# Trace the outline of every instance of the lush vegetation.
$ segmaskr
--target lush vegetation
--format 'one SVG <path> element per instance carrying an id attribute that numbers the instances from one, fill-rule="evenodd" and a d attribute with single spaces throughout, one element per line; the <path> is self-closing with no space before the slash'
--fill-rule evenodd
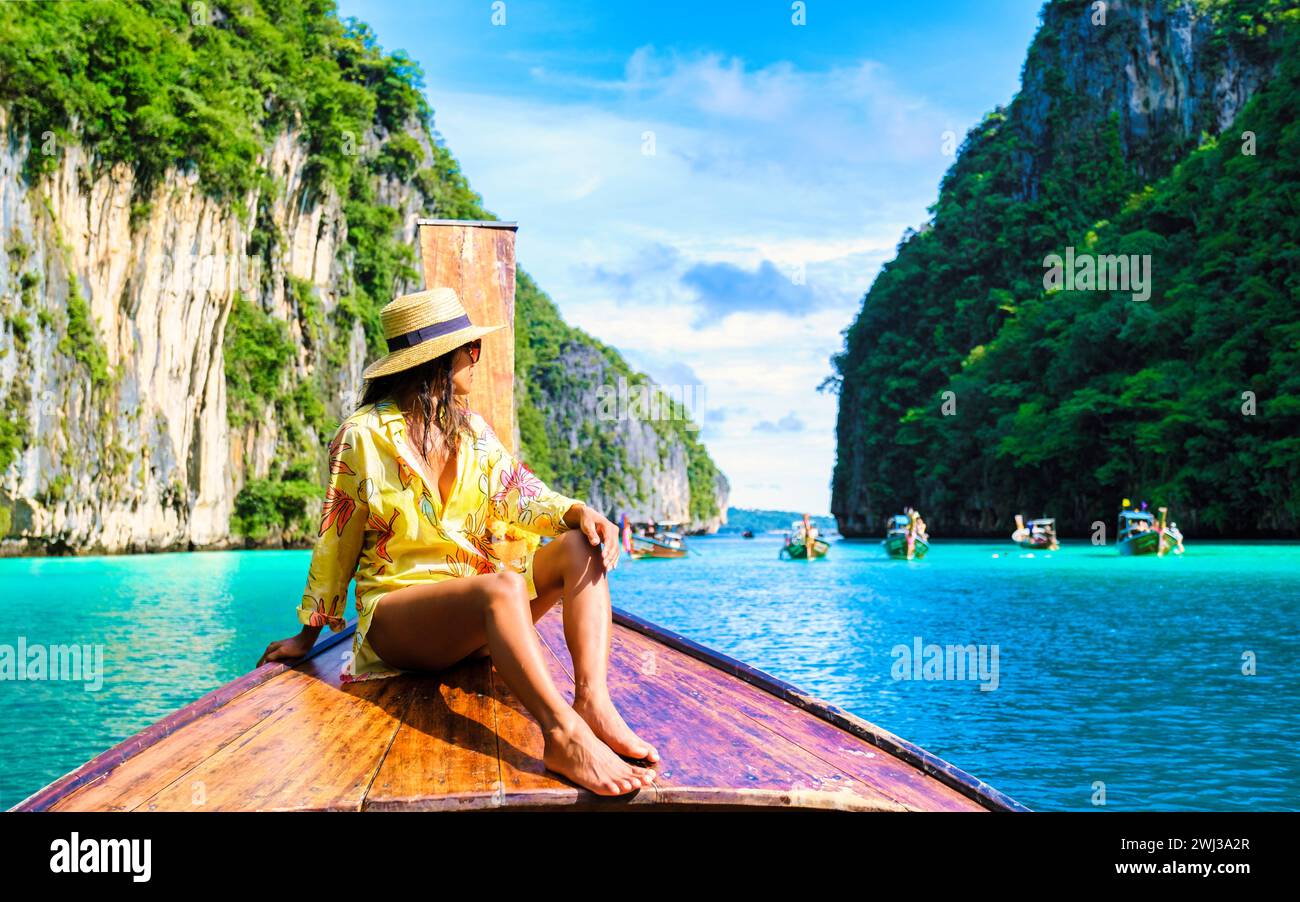
<path id="1" fill-rule="evenodd" d="M 212 193 L 239 199 L 259 186 L 263 173 L 257 159 L 271 138 L 286 127 L 302 130 L 311 146 L 313 173 L 345 193 L 361 162 L 359 147 L 375 123 L 388 131 L 403 129 L 412 118 L 429 121 L 417 67 L 403 54 L 382 54 L 365 25 L 339 22 L 331 0 L 259 0 L 255 2 L 192 2 L 188 0 L 90 1 L 79 3 L 0 4 L 0 74 L 0 98 L 32 135 L 38 151 L 29 157 L 29 171 L 40 172 L 54 166 L 62 148 L 77 142 L 91 146 L 103 161 L 131 163 L 144 193 L 172 167 L 195 172 Z M 47 154 L 46 138 L 56 138 Z"/>
<path id="2" fill-rule="evenodd" d="M 232 532 L 255 542 L 280 539 L 286 537 L 314 535 L 315 530 L 312 513 L 313 505 L 320 501 L 321 488 L 316 482 L 302 479 L 253 479 L 248 481 L 237 497 L 231 521 Z"/>
<path id="3" fill-rule="evenodd" d="M 1068 530 L 1083 531 L 1095 520 L 1111 521 L 1123 496 L 1168 505 L 1185 530 L 1236 534 L 1300 529 L 1300 337 L 1295 308 L 1300 291 L 1300 14 L 1289 4 L 1237 1 L 1218 5 L 1221 39 L 1243 41 L 1241 53 L 1277 53 L 1281 67 L 1225 134 L 1191 147 L 1173 141 L 1121 149 L 1116 121 L 1067 91 L 1057 71 L 1044 64 L 1048 119 L 1040 144 L 1027 141 L 1025 94 L 971 132 L 943 185 L 928 228 L 908 235 L 874 283 L 835 363 L 841 400 L 833 508 L 838 517 L 871 527 L 907 503 L 922 507 L 934 532 L 1002 531 L 1014 513 L 1055 515 Z M 1151 255 L 1150 300 L 1134 301 L 1132 291 L 1044 291 L 1044 260 L 1070 245 L 1081 253 Z M 1030 53 L 1051 60 L 1058 36 L 1045 26 Z M 1246 131 L 1255 133 L 1254 155 L 1243 152 Z"/>
<path id="4" fill-rule="evenodd" d="M 67 320 L 65 328 L 54 327 L 63 334 L 56 346 L 62 354 L 72 357 L 87 369 L 93 386 L 107 386 L 112 378 L 109 369 L 107 355 L 93 327 L 89 304 L 82 295 L 75 277 L 70 277 L 67 302 Z"/>
<path id="5" fill-rule="evenodd" d="M 224 345 L 226 350 L 227 418 L 231 426 L 240 427 L 263 414 L 274 396 L 281 391 L 281 386 L 294 353 L 294 347 L 285 322 L 267 314 L 257 304 L 236 293 L 227 321 Z"/>
<path id="6" fill-rule="evenodd" d="M 27 349 L 31 327 L 27 312 L 36 309 L 38 278 L 34 273 L 21 273 L 31 250 L 17 241 L 9 241 L 5 248 L 12 276 L 20 279 L 20 291 L 16 304 L 10 298 L 4 301 L 4 319 L 12 338 L 12 346 L 0 346 L 0 359 L 11 354 L 19 354 L 19 366 Z M 25 412 L 30 399 L 30 386 L 21 380 L 15 380 L 0 409 L 0 473 L 4 471 L 27 446 L 31 429 Z M 0 537 L 7 534 L 7 528 L 0 531 Z"/>
<path id="7" fill-rule="evenodd" d="M 97 167 L 128 163 L 136 176 L 132 226 L 146 220 L 156 189 L 171 170 L 193 175 L 202 190 L 251 220 L 246 254 L 261 261 L 262 285 L 233 301 L 224 338 L 229 424 L 246 431 L 273 412 L 279 430 L 273 472 L 248 482 L 236 501 L 233 529 L 253 539 L 306 536 L 309 505 L 319 498 L 327 440 L 334 424 L 323 402 L 343 364 L 354 323 L 362 324 L 370 359 L 384 353 L 378 310 L 402 287 L 419 284 L 413 248 L 401 240 L 402 212 L 379 199 L 385 183 L 417 198 L 425 215 L 455 219 L 491 219 L 448 149 L 436 138 L 419 68 L 403 52 L 383 52 L 366 24 L 338 19 L 332 0 L 136 0 L 87 0 L 74 3 L 0 4 L 0 103 L 31 143 L 25 170 L 30 183 L 54 169 L 69 145 L 90 147 Z M 520 271 L 516 339 L 524 458 L 559 490 L 583 494 L 593 480 L 628 479 L 625 450 L 608 430 L 589 420 L 579 424 L 581 453 L 555 443 L 539 410 L 550 391 L 574 391 L 556 358 L 561 341 L 594 345 L 618 371 L 633 376 L 616 352 L 563 323 L 551 301 Z M 281 174 L 265 170 L 265 149 L 286 130 L 306 144 L 308 188 L 320 197 L 338 197 L 347 223 L 347 245 L 339 250 L 345 292 L 328 314 L 311 284 L 285 276 L 278 265 L 283 241 L 271 212 L 284 185 Z M 85 302 L 72 285 L 60 351 L 84 366 L 95 386 L 111 377 Z M 681 422 L 655 425 L 682 435 L 689 451 L 692 511 L 703 517 L 716 512 L 713 462 Z M 0 420 L 0 471 L 26 446 L 29 430 L 19 417 Z M 5 308 L 5 319 L 17 343 L 25 342 L 33 325 L 25 307 Z M 286 296 L 294 322 L 271 313 L 271 297 Z M 303 379 L 298 334 L 311 360 L 310 376 Z M 6 412 L 25 402 L 15 390 L 6 399 Z"/>

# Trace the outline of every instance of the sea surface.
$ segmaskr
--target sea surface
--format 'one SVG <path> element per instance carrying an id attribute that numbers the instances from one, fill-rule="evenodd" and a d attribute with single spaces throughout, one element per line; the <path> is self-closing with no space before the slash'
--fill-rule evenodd
<path id="1" fill-rule="evenodd" d="M 1006 543 L 938 540 L 922 562 L 889 561 L 875 541 L 835 540 L 826 559 L 811 562 L 778 560 L 779 536 L 729 537 L 691 538 L 692 555 L 679 561 L 621 561 L 611 577 L 613 604 L 767 671 L 929 750 L 1036 810 L 1300 810 L 1300 543 L 1188 543 L 1184 557 L 1120 558 L 1112 548 L 1067 542 L 1059 552 L 1029 555 Z M 7 808 L 95 755 L 185 704 L 250 670 L 269 641 L 297 632 L 295 613 L 310 556 L 307 551 L 253 551 L 101 557 L 0 559 L 0 588 L 11 615 L 0 632 L 0 658 L 6 646 L 80 644 L 102 649 L 101 682 L 0 679 L 0 808 Z M 985 669 L 958 673 L 941 655 L 925 670 L 930 646 L 983 646 Z M 903 657 L 921 648 L 920 663 Z"/>

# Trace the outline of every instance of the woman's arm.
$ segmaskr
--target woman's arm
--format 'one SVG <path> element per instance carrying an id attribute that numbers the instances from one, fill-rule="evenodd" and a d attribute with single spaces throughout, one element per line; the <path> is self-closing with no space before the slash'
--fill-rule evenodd
<path id="1" fill-rule="evenodd" d="M 585 509 L 583 502 L 550 489 L 527 465 L 517 459 L 505 448 L 492 428 L 479 414 L 471 412 L 471 420 L 477 434 L 477 447 L 484 454 L 486 484 L 481 487 L 490 500 L 495 518 L 511 523 L 537 535 L 553 537 L 581 525 L 581 517 L 573 511 Z"/>
<path id="2" fill-rule="evenodd" d="M 369 511 L 369 495 L 375 491 L 373 479 L 368 478 L 369 463 L 373 456 L 369 433 L 361 426 L 345 422 L 329 445 L 329 479 L 320 514 L 317 539 L 314 547 L 305 590 L 297 612 L 300 623 L 310 627 L 329 626 L 335 633 L 344 629 L 348 588 L 359 562 Z"/>
<path id="3" fill-rule="evenodd" d="M 296 613 L 302 628 L 297 636 L 271 644 L 258 662 L 295 659 L 309 651 L 325 625 L 335 632 L 345 629 L 348 588 L 359 563 L 369 510 L 368 499 L 375 490 L 373 480 L 367 477 L 368 464 L 374 457 L 367 430 L 354 424 L 344 423 L 329 444 L 329 476 L 304 593 Z"/>

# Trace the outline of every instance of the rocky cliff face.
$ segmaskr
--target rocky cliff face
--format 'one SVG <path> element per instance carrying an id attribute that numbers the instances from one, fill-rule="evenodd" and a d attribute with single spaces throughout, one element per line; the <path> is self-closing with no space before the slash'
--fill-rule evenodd
<path id="1" fill-rule="evenodd" d="M 32 148 L 0 108 L 0 405 L 10 423 L 7 461 L 0 453 L 0 553 L 121 552 L 244 546 L 249 538 L 231 532 L 236 500 L 249 481 L 282 478 L 287 464 L 304 446 L 323 462 L 323 431 L 353 409 L 364 363 L 372 356 L 361 320 L 334 315 L 350 291 L 354 256 L 348 245 L 344 206 L 335 192 L 315 187 L 305 175 L 307 156 L 300 135 L 287 131 L 276 136 L 261 161 L 276 184 L 232 203 L 215 201 L 187 174 L 173 170 L 142 198 L 129 165 L 103 167 L 81 146 L 62 147 L 58 166 L 34 184 L 25 182 L 23 164 Z M 239 297 L 286 329 L 292 354 L 276 386 L 292 399 L 292 387 L 311 381 L 325 412 L 306 419 L 295 404 L 265 403 L 232 417 L 224 336 Z M 601 508 L 614 508 L 638 481 L 650 496 L 646 512 L 664 519 L 690 519 L 685 447 L 668 440 L 658 453 L 644 431 L 620 425 L 607 440 L 625 451 L 619 471 L 593 474 L 587 486 L 557 486 Z M 398 216 L 403 243 L 413 247 L 415 222 L 428 200 L 406 182 L 376 175 L 374 196 Z M 260 544 L 305 544 L 312 534 L 296 526 L 256 537 Z M 576 457 L 587 453 L 570 429 L 563 441 Z M 562 396 L 546 407 L 581 416 Z M 373 151 L 387 136 L 376 131 L 361 152 Z M 718 508 L 726 510 L 724 479 Z M 567 413 L 553 422 L 573 426 Z M 416 133 L 427 155 L 428 136 Z M 311 522 L 313 502 L 300 522 Z M 323 469 L 305 474 L 320 482 Z"/>
<path id="2" fill-rule="evenodd" d="M 1117 117 L 1122 154 L 1136 172 L 1148 180 L 1164 175 L 1202 131 L 1216 135 L 1228 127 L 1268 75 L 1276 60 L 1247 54 L 1240 45 L 1222 39 L 1222 18 L 1192 0 L 1170 3 L 1159 0 L 1109 0 L 1103 21 L 1091 2 L 1050 2 L 1045 9 L 1043 30 L 1028 56 L 1012 126 L 1022 128 L 1029 147 L 1043 148 L 1053 141 L 1052 98 L 1063 90 L 1074 97 L 1087 99 L 1086 107 L 1076 110 L 1082 122 L 1100 123 L 1113 113 Z M 1044 174 L 1032 154 L 1026 157 L 1025 181 L 1032 196 Z"/>
<path id="3" fill-rule="evenodd" d="M 247 479 L 270 474 L 282 431 L 273 411 L 236 430 L 228 427 L 223 335 L 236 293 L 252 297 L 301 339 L 301 314 L 286 288 L 294 277 L 315 287 L 328 314 L 341 293 L 340 258 L 346 230 L 337 196 L 312 197 L 301 179 L 303 155 L 295 135 L 282 134 L 267 152 L 270 171 L 283 174 L 282 190 L 267 206 L 282 244 L 272 263 L 249 252 L 253 218 L 262 198 L 250 196 L 241 209 L 205 197 L 193 180 L 172 171 L 143 203 L 137 196 L 132 170 L 120 164 L 100 173 L 83 147 L 67 147 L 55 172 L 31 187 L 22 178 L 28 142 L 12 132 L 0 114 L 0 232 L 4 240 L 0 285 L 6 313 L 0 361 L 0 392 L 9 415 L 27 422 L 24 447 L 2 474 L 0 504 L 10 510 L 7 546 L 21 552 L 57 549 L 120 552 L 243 544 L 229 532 L 234 500 Z M 362 369 L 366 341 L 358 322 L 325 402 L 332 416 L 340 417 Z M 295 371 L 304 374 L 320 364 L 301 343 Z M 103 372 L 97 373 L 78 358 L 102 355 Z M 84 304 L 84 323 L 68 328 Z"/>
<path id="4" fill-rule="evenodd" d="M 641 522 L 650 519 L 663 523 L 678 523 L 690 533 L 712 533 L 725 523 L 730 484 L 722 473 L 714 473 L 711 484 L 702 488 L 716 503 L 716 512 L 704 515 L 692 507 L 689 450 L 670 425 L 673 414 L 663 406 L 656 412 L 648 403 L 640 411 L 618 401 L 620 379 L 627 386 L 627 374 L 616 371 L 599 349 L 581 342 L 567 341 L 559 351 L 565 367 L 540 376 L 547 402 L 540 408 L 555 449 L 552 456 L 566 454 L 572 459 L 559 465 L 577 495 L 614 518 L 624 512 L 630 521 Z M 608 394 L 598 393 L 598 387 L 607 387 Z M 654 387 L 645 385 L 647 398 Z"/>

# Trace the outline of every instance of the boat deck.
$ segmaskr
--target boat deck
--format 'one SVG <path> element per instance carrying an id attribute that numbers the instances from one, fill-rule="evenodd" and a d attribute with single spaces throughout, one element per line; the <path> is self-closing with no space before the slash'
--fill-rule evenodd
<path id="1" fill-rule="evenodd" d="M 322 638 L 309 656 L 295 665 L 268 664 L 200 699 L 89 762 L 21 803 L 17 810 L 415 810 L 524 809 L 777 808 L 864 811 L 956 811 L 1025 810 L 1008 797 L 915 746 L 759 671 L 624 612 L 616 611 L 610 665 L 610 691 L 628 723 L 660 751 L 659 777 L 653 786 L 619 798 L 594 795 L 543 768 L 541 730 L 486 659 L 465 662 L 447 671 L 340 685 L 339 671 L 353 628 Z M 555 683 L 571 701 L 573 680 L 558 604 L 537 623 Z"/>

